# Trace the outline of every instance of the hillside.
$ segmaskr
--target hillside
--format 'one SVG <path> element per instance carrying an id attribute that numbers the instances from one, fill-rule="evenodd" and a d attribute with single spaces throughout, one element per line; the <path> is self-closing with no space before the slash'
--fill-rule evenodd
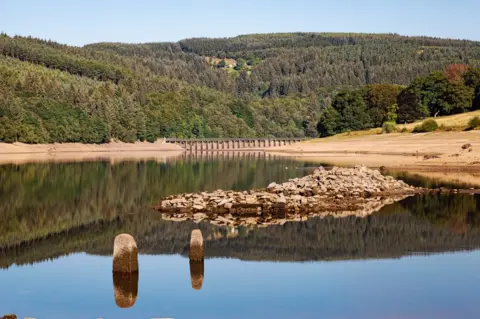
<path id="1" fill-rule="evenodd" d="M 480 42 L 422 37 L 408 37 L 392 34 L 350 34 L 292 33 L 251 35 L 220 39 L 188 39 L 173 43 L 148 43 L 144 44 L 98 43 L 79 48 L 33 38 L 0 36 L 0 142 L 50 143 L 61 142 L 103 143 L 113 139 L 129 142 L 140 140 L 154 141 L 161 137 L 315 136 L 336 134 L 345 131 L 375 127 L 390 119 L 388 114 L 393 112 L 399 121 L 410 121 L 438 113 L 437 104 L 430 107 L 424 97 L 436 92 L 435 101 L 442 100 L 440 115 L 469 111 L 477 107 L 475 98 L 480 95 L 480 70 Z M 440 71 L 453 64 L 466 66 L 460 84 L 431 72 Z M 329 128 L 332 116 L 344 122 Z M 351 96 L 341 90 L 359 90 Z M 466 71 L 471 75 L 463 80 Z M 421 93 L 412 97 L 412 91 Z M 398 108 L 390 109 L 396 103 Z M 386 83 L 390 86 L 377 86 Z"/>

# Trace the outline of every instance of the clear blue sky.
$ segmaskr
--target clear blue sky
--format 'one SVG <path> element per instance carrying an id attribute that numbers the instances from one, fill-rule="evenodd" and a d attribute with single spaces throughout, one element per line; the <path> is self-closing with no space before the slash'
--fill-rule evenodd
<path id="1" fill-rule="evenodd" d="M 310 32 L 392 32 L 408 35 L 422 35 L 480 40 L 478 17 L 480 13 L 480 0 L 288 0 L 265 1 L 259 0 L 228 1 L 206 0 L 73 0 L 2 0 L 0 6 L 0 30 L 10 35 L 28 35 L 74 45 L 81 45 L 94 42 L 106 41 L 125 42 L 146 42 L 177 41 L 184 38 L 195 37 L 224 37 L 252 33 L 287 32 L 299 31 Z"/>

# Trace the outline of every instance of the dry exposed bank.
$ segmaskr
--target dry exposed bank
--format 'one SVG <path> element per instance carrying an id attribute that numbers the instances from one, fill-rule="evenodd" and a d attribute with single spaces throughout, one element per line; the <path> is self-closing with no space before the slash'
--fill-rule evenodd
<path id="1" fill-rule="evenodd" d="M 142 142 L 131 143 L 113 142 L 106 144 L 82 144 L 78 143 L 50 144 L 31 144 L 16 143 L 10 144 L 4 143 L 0 143 L 0 164 L 13 163 L 18 164 L 30 162 L 45 161 L 79 161 L 101 159 L 115 160 L 147 159 L 164 160 L 182 154 L 183 150 L 180 146 L 159 142 L 154 143 Z"/>
<path id="2" fill-rule="evenodd" d="M 350 137 L 346 136 L 317 139 L 311 141 L 278 147 L 266 150 L 275 154 L 313 159 L 339 165 L 347 165 L 364 164 L 368 166 L 385 166 L 389 168 L 407 168 L 413 170 L 436 170 L 440 169 L 463 170 L 480 170 L 480 131 L 471 131 L 467 132 L 448 132 L 413 134 L 392 134 L 357 136 Z"/>

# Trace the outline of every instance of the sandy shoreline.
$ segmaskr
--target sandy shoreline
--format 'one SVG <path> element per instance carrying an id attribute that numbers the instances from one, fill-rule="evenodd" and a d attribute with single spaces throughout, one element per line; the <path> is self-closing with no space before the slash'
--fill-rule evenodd
<path id="1" fill-rule="evenodd" d="M 182 154 L 184 150 L 180 146 L 158 142 L 154 143 L 141 142 L 131 143 L 112 142 L 107 144 L 81 144 L 77 143 L 53 144 L 38 144 L 32 145 L 20 143 L 7 144 L 5 143 L 0 143 L 0 164 L 5 164 L 9 163 L 18 164 L 33 162 L 52 161 L 75 161 L 100 160 L 120 161 L 142 159 L 150 159 L 160 161 L 176 157 Z"/>
<path id="2" fill-rule="evenodd" d="M 480 170 L 480 131 L 471 131 L 469 132 L 450 132 L 415 134 L 394 134 L 372 135 L 350 137 L 346 136 L 320 139 L 278 147 L 266 150 L 275 154 L 320 161 L 341 165 L 363 164 L 369 166 L 385 166 L 389 168 L 429 169 L 445 169 L 450 168 L 454 170 Z M 471 146 L 463 149 L 467 143 Z"/>
<path id="3" fill-rule="evenodd" d="M 480 171 L 480 131 L 450 132 L 419 134 L 394 134 L 332 137 L 265 149 L 255 149 L 255 151 L 265 152 L 270 155 L 284 156 L 321 163 L 340 165 L 351 165 L 360 164 L 375 167 L 383 166 L 393 169 L 403 169 L 413 171 Z M 76 161 L 102 159 L 119 160 L 151 159 L 162 160 L 174 158 L 184 154 L 184 149 L 177 145 L 159 142 L 153 143 L 142 142 L 130 143 L 113 142 L 106 144 L 80 144 L 76 143 L 54 144 L 39 144 L 33 145 L 18 143 L 8 144 L 0 142 L 0 163 L 23 163 L 39 161 Z M 465 149 L 461 148 L 466 144 L 471 145 Z"/>

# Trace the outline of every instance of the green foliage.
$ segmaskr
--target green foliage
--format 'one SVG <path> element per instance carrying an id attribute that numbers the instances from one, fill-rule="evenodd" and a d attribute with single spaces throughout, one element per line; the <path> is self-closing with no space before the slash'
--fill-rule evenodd
<path id="1" fill-rule="evenodd" d="M 217 65 L 218 68 L 224 68 L 226 67 L 226 63 L 225 60 L 222 59 Z"/>
<path id="2" fill-rule="evenodd" d="M 480 59 L 480 45 L 476 42 L 408 37 L 393 35 L 298 33 L 242 36 L 228 39 L 190 39 L 174 43 L 152 43 L 140 44 L 100 43 L 78 48 L 32 38 L 0 36 L 0 141 L 32 143 L 65 142 L 103 143 L 113 139 L 129 142 L 140 140 L 154 141 L 161 137 L 183 137 L 320 136 L 381 126 L 385 121 L 409 122 L 431 116 L 458 113 L 480 108 L 480 72 L 475 67 Z M 227 72 L 206 62 L 205 56 L 236 59 L 238 72 Z M 471 69 L 456 67 L 445 73 L 456 80 L 451 82 L 443 73 L 430 73 L 453 63 L 470 64 Z M 410 84 L 406 88 L 387 83 Z M 431 76 L 415 78 L 425 74 Z M 379 49 L 384 53 L 380 58 Z"/>
<path id="3" fill-rule="evenodd" d="M 397 112 L 398 108 L 398 104 L 394 103 L 396 104 L 392 104 L 389 108 L 388 106 L 387 111 L 386 121 L 389 122 L 396 122 L 398 117 Z"/>
<path id="4" fill-rule="evenodd" d="M 324 110 L 317 125 L 317 129 L 321 137 L 326 137 L 334 135 L 340 132 L 339 124 L 341 116 L 340 115 L 335 108 L 331 107 L 332 106 L 327 106 Z"/>
<path id="5" fill-rule="evenodd" d="M 434 72 L 426 78 L 419 77 L 409 86 L 401 92 L 398 98 L 398 117 L 397 121 L 401 123 L 410 122 L 430 116 L 447 115 L 465 112 L 471 110 L 473 105 L 472 103 L 474 95 L 473 89 L 463 83 L 454 82 L 450 82 L 444 74 L 440 72 Z"/>
<path id="6" fill-rule="evenodd" d="M 395 121 L 394 117 L 395 117 L 397 98 L 401 90 L 400 86 L 392 84 L 374 84 L 367 86 L 364 98 L 372 123 L 374 127 L 379 127 L 386 121 Z"/>
<path id="7" fill-rule="evenodd" d="M 435 120 L 431 119 L 426 119 L 422 124 L 415 127 L 413 131 L 414 133 L 431 132 L 435 131 L 439 128 L 438 124 Z"/>
<path id="8" fill-rule="evenodd" d="M 396 131 L 396 123 L 394 122 L 384 122 L 382 126 L 382 133 L 388 133 L 386 134 L 393 133 Z"/>
<path id="9" fill-rule="evenodd" d="M 281 34 L 260 34 L 218 39 L 196 38 L 179 41 L 183 51 L 204 56 L 216 56 L 220 58 L 246 59 L 248 64 L 253 66 L 251 85 L 252 90 L 243 94 L 255 92 L 274 81 L 272 91 L 279 92 L 283 90 L 287 95 L 314 93 L 321 88 L 338 88 L 346 86 L 359 86 L 378 83 L 392 83 L 408 85 L 417 77 L 442 69 L 451 64 L 468 64 L 472 66 L 480 66 L 480 47 L 478 42 L 421 37 L 406 37 L 393 34 L 311 33 L 283 33 Z"/>
<path id="10" fill-rule="evenodd" d="M 480 117 L 478 116 L 476 116 L 471 118 L 468 124 L 468 129 L 471 130 L 478 128 L 480 128 Z"/>

